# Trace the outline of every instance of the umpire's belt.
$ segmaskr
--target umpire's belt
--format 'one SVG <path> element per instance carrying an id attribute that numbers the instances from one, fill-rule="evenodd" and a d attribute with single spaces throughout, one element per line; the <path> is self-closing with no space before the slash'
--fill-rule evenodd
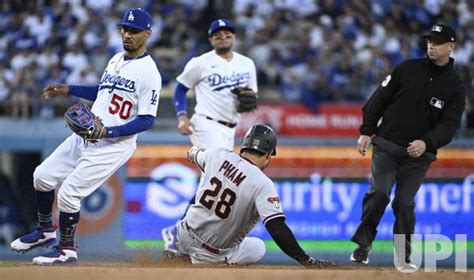
<path id="1" fill-rule="evenodd" d="M 209 120 L 213 120 L 219 123 L 220 124 L 221 124 L 230 128 L 232 128 L 236 127 L 237 123 L 232 123 L 219 120 L 217 120 L 208 116 L 204 117 Z"/>
<path id="2" fill-rule="evenodd" d="M 199 241 L 201 244 L 201 248 L 202 248 L 214 254 L 219 254 L 220 252 L 220 250 L 219 249 L 212 246 L 203 242 L 202 241 L 194 232 L 189 226 L 186 221 L 185 223 L 184 221 L 184 227 L 185 225 L 186 229 L 190 234 L 195 241 Z"/>

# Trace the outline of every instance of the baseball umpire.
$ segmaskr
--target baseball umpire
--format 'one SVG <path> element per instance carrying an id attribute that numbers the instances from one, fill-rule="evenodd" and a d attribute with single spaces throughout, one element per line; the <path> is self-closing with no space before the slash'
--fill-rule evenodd
<path id="1" fill-rule="evenodd" d="M 414 198 L 431 164 L 436 158 L 437 150 L 451 142 L 459 125 L 465 104 L 466 86 L 453 68 L 454 60 L 450 56 L 456 45 L 456 31 L 446 24 L 435 24 L 429 32 L 422 37 L 426 39 L 426 58 L 407 60 L 396 66 L 391 74 L 387 76 L 363 107 L 363 122 L 360 128 L 361 135 L 357 144 L 358 152 L 364 157 L 371 141 L 373 145 L 370 188 L 363 198 L 361 221 L 351 240 L 359 245 L 350 257 L 352 261 L 368 264 L 368 255 L 371 250 L 371 245 L 376 236 L 378 224 L 390 200 L 390 195 L 393 184 L 396 184 L 395 197 L 391 203 L 396 220 L 393 229 L 394 236 L 401 235 L 405 241 L 401 246 L 395 246 L 395 256 L 394 263 L 398 268 L 417 269 L 410 259 L 411 251 L 411 236 L 414 232 L 415 223 Z"/>

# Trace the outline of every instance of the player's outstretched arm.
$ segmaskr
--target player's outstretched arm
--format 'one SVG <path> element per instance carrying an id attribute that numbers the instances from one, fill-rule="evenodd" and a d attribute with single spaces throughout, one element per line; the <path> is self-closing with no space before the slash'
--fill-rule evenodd
<path id="1" fill-rule="evenodd" d="M 275 242 L 280 248 L 284 252 L 289 256 L 296 260 L 306 267 L 310 268 L 313 267 L 322 267 L 335 266 L 332 262 L 321 260 L 317 260 L 307 255 L 305 251 L 300 247 L 290 228 L 286 224 L 283 217 L 278 217 L 280 218 L 275 218 L 267 222 L 265 226 Z"/>
<path id="2" fill-rule="evenodd" d="M 69 86 L 64 84 L 53 84 L 46 86 L 43 90 L 43 94 L 44 98 L 48 99 L 56 95 L 67 95 L 69 92 Z"/>

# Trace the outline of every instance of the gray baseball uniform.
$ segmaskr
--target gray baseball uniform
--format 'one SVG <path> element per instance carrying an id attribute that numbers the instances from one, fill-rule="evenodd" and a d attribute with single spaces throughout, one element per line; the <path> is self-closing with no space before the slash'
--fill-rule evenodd
<path id="1" fill-rule="evenodd" d="M 236 264 L 242 264 L 256 262 L 265 254 L 264 242 L 257 238 L 245 237 L 261 217 L 264 223 L 278 217 L 284 217 L 276 190 L 271 180 L 255 165 L 235 153 L 222 148 L 214 148 L 199 151 L 196 156 L 196 162 L 203 172 L 203 177 L 196 195 L 196 203 L 191 206 L 178 229 L 178 247 L 181 252 L 189 255 L 194 263 L 207 263 L 224 262 Z"/>

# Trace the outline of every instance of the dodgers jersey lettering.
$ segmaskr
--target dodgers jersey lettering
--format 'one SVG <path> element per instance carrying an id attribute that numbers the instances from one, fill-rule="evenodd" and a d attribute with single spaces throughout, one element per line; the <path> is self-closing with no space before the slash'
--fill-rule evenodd
<path id="1" fill-rule="evenodd" d="M 159 100 L 159 95 L 161 88 L 161 76 L 155 63 L 149 54 L 137 58 L 125 60 L 124 51 L 114 55 L 110 60 L 105 70 L 99 83 L 99 89 L 97 97 L 92 107 L 92 112 L 101 118 L 105 126 L 116 126 L 125 124 L 133 120 L 139 115 L 151 115 L 156 116 Z M 136 135 L 126 136 L 136 141 Z M 117 137 L 122 140 L 124 137 Z"/>
<path id="2" fill-rule="evenodd" d="M 222 148 L 212 148 L 199 151 L 196 156 L 197 165 L 203 170 L 202 178 L 196 194 L 196 203 L 190 206 L 184 220 L 202 240 L 202 241 L 218 248 L 229 248 L 238 244 L 261 218 L 265 223 L 271 219 L 284 216 L 276 190 L 271 180 L 256 166 L 237 154 Z"/>
<path id="3" fill-rule="evenodd" d="M 232 123 L 237 123 L 240 117 L 239 113 L 235 112 L 236 102 L 235 96 L 230 91 L 236 87 L 248 87 L 258 92 L 256 74 L 256 69 L 254 63 L 251 59 L 233 51 L 233 57 L 229 62 L 221 57 L 213 50 L 202 55 L 191 59 L 185 67 L 183 72 L 177 77 L 177 81 L 188 88 L 195 88 L 197 104 L 195 108 L 195 113 Z"/>

